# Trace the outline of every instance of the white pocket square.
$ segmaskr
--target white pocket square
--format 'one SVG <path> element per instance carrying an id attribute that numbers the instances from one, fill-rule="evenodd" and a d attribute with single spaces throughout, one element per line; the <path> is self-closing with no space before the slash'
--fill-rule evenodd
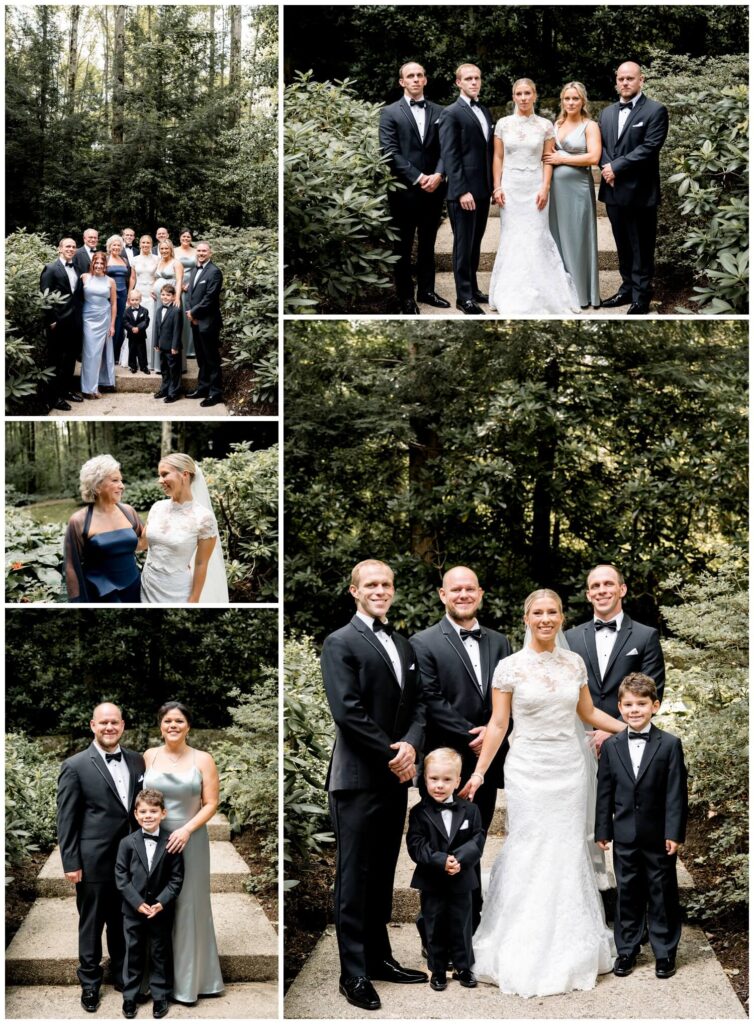
<path id="1" fill-rule="evenodd" d="M 469 822 L 468 820 L 464 820 L 460 826 L 460 830 L 468 829 L 469 827 Z"/>
<path id="2" fill-rule="evenodd" d="M 411 663 L 413 664 L 409 665 L 409 671 L 414 670 L 415 668 L 415 663 Z"/>
<path id="3" fill-rule="evenodd" d="M 627 652 L 626 656 L 631 656 L 636 655 L 638 656 L 639 651 L 635 648 L 634 647 L 631 651 Z"/>
<path id="4" fill-rule="evenodd" d="M 637 123 L 632 125 L 631 128 L 636 128 L 644 126 L 644 122 L 639 122 Z"/>
<path id="5" fill-rule="evenodd" d="M 137 782 L 143 782 L 144 778 L 144 775 L 142 775 L 138 777 Z"/>

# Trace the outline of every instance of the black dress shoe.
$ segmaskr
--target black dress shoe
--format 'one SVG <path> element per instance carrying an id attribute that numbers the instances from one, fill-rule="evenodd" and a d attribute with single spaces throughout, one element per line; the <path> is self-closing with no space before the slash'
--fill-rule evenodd
<path id="1" fill-rule="evenodd" d="M 477 980 L 473 972 L 469 969 L 463 969 L 465 970 L 456 971 L 452 974 L 453 979 L 459 981 L 462 987 L 469 988 L 477 987 Z"/>
<path id="2" fill-rule="evenodd" d="M 80 393 L 76 392 L 71 392 L 66 395 L 66 400 L 71 401 L 77 403 L 83 403 L 84 399 Z"/>
<path id="3" fill-rule="evenodd" d="M 168 1011 L 168 1003 L 167 999 L 154 1000 L 153 1007 L 153 1017 L 158 1019 L 167 1015 Z"/>
<path id="4" fill-rule="evenodd" d="M 484 311 L 472 299 L 464 302 L 456 302 L 456 307 L 462 311 L 465 315 L 484 315 Z"/>
<path id="5" fill-rule="evenodd" d="M 155 393 L 154 392 L 153 398 L 156 400 L 163 399 L 167 396 L 165 391 L 159 391 Z"/>
<path id="6" fill-rule="evenodd" d="M 86 1011 L 90 1013 L 95 1013 L 100 1003 L 99 990 L 92 988 L 83 988 L 81 995 L 81 1004 Z"/>
<path id="7" fill-rule="evenodd" d="M 195 399 L 206 398 L 208 394 L 207 392 L 201 391 L 198 388 L 193 391 L 187 393 L 186 397 L 190 399 Z"/>
<path id="8" fill-rule="evenodd" d="M 444 991 L 447 987 L 447 977 L 445 972 L 433 972 L 430 979 L 430 987 L 436 991 Z"/>
<path id="9" fill-rule="evenodd" d="M 53 406 L 54 409 L 62 411 L 67 411 L 71 410 L 71 406 L 68 402 L 61 398 Z"/>
<path id="10" fill-rule="evenodd" d="M 378 1010 L 381 1006 L 380 999 L 369 978 L 361 976 L 348 978 L 340 981 L 339 986 L 339 992 L 344 995 L 349 1003 L 361 1009 L 368 1010 Z"/>
<path id="11" fill-rule="evenodd" d="M 603 308 L 612 308 L 630 304 L 631 302 L 631 296 L 630 294 L 619 291 L 612 296 L 602 301 L 600 306 Z"/>
<path id="12" fill-rule="evenodd" d="M 129 367 L 129 369 L 132 374 L 136 374 L 137 370 L 135 367 Z"/>
<path id="13" fill-rule="evenodd" d="M 436 292 L 428 292 L 417 295 L 417 300 L 419 303 L 426 304 L 439 308 L 450 308 L 450 302 L 441 297 Z"/>
<path id="14" fill-rule="evenodd" d="M 489 295 L 485 293 L 481 292 L 473 293 L 473 298 L 475 302 L 485 304 L 489 303 Z"/>
<path id="15" fill-rule="evenodd" d="M 124 1000 L 122 1006 L 122 1015 L 128 1019 L 132 1019 L 136 1017 L 137 1011 L 137 1005 L 135 1000 Z"/>
<path id="16" fill-rule="evenodd" d="M 407 299 L 401 301 L 401 312 L 406 315 L 416 315 L 420 313 L 420 311 L 416 303 L 413 299 Z"/>
<path id="17" fill-rule="evenodd" d="M 223 403 L 223 400 L 222 396 L 211 396 L 203 399 L 200 403 L 200 407 L 211 407 Z"/>
<path id="18" fill-rule="evenodd" d="M 657 978 L 662 979 L 667 979 L 673 976 L 676 972 L 676 965 L 674 956 L 667 958 L 659 958 L 656 960 L 655 973 Z"/>
<path id="19" fill-rule="evenodd" d="M 630 305 L 627 311 L 627 315 L 645 315 L 650 312 L 649 305 L 645 303 L 641 303 L 635 302 Z"/>
<path id="20" fill-rule="evenodd" d="M 427 974 L 423 971 L 406 968 L 400 965 L 394 958 L 381 961 L 368 971 L 371 979 L 404 984 L 424 983 L 428 980 Z"/>
<path id="21" fill-rule="evenodd" d="M 622 977 L 630 975 L 632 972 L 636 963 L 636 954 L 628 956 L 619 955 L 614 962 L 613 973 L 617 976 Z"/>
<path id="22" fill-rule="evenodd" d="M 143 368 L 141 372 L 147 375 L 150 375 L 151 372 L 149 368 Z"/>
<path id="23" fill-rule="evenodd" d="M 164 404 L 170 404 L 178 401 L 178 396 L 174 395 L 167 395 L 164 399 Z M 203 404 L 205 403 L 200 403 Z"/>

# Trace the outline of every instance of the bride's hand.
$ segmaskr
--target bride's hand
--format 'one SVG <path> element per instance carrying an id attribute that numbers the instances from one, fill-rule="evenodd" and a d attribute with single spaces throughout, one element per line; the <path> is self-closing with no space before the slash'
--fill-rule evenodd
<path id="1" fill-rule="evenodd" d="M 166 846 L 166 850 L 171 853 L 182 852 L 186 846 L 190 838 L 191 834 L 186 827 L 182 827 L 173 831 L 170 835 Z"/>
<path id="2" fill-rule="evenodd" d="M 475 794 L 483 783 L 483 777 L 478 773 L 472 773 L 472 774 L 463 788 L 459 791 L 458 796 L 463 799 L 467 799 L 473 801 Z"/>
<path id="3" fill-rule="evenodd" d="M 493 191 L 493 202 L 500 207 L 504 207 L 505 203 L 505 196 L 504 192 L 502 188 L 499 188 Z"/>
<path id="4" fill-rule="evenodd" d="M 543 187 L 537 192 L 536 199 L 536 205 L 538 210 L 542 211 L 546 207 L 548 200 L 549 190 Z"/>

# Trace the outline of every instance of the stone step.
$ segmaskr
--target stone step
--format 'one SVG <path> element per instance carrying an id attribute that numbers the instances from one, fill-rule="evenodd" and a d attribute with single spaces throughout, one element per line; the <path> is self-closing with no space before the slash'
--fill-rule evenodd
<path id="1" fill-rule="evenodd" d="M 249 867 L 229 841 L 210 841 L 210 883 L 212 893 L 245 892 L 250 873 Z M 66 897 L 72 894 L 74 886 L 65 879 L 59 848 L 56 847 L 45 862 L 37 878 L 37 892 L 40 897 Z"/>
<path id="2" fill-rule="evenodd" d="M 169 1014 L 170 1018 L 235 1020 L 258 1019 L 276 1019 L 278 1015 L 278 987 L 275 981 L 227 984 L 222 996 L 200 999 L 194 1007 L 170 1003 Z M 45 985 L 9 986 L 5 991 L 5 1019 L 27 1019 L 80 1020 L 83 1016 L 78 986 Z M 109 985 L 102 989 L 98 1018 L 121 1020 L 122 996 Z M 139 1007 L 138 1018 L 151 1018 L 151 1003 Z"/>
<path id="3" fill-rule="evenodd" d="M 13 985 L 77 985 L 76 969 L 78 962 L 78 919 L 75 897 L 62 898 L 38 898 L 6 951 L 6 983 Z M 223 977 L 226 982 L 247 982 L 272 981 L 277 977 L 278 943 L 276 932 L 257 900 L 247 893 L 228 892 L 214 893 L 210 897 Z"/>
<path id="4" fill-rule="evenodd" d="M 167 405 L 162 401 L 155 401 L 152 396 L 159 386 L 157 376 L 143 377 L 144 381 L 152 380 L 151 391 L 119 391 L 115 393 L 106 393 L 98 400 L 88 400 L 81 403 L 72 403 L 72 409 L 67 411 L 51 410 L 48 415 L 52 417 L 82 417 L 93 418 L 124 417 L 134 420 L 142 420 L 146 418 L 168 416 L 173 419 L 197 417 L 206 418 L 226 417 L 233 415 L 224 403 L 207 408 L 202 408 L 199 401 L 182 397 L 177 402 Z"/>
<path id="5" fill-rule="evenodd" d="M 153 370 L 148 376 L 139 371 L 133 375 L 128 367 L 116 366 L 116 386 L 119 392 L 126 393 L 139 393 L 144 392 L 153 393 L 160 387 L 161 375 Z M 198 379 L 196 358 L 189 358 L 187 362 L 187 369 L 182 375 L 182 385 L 185 391 L 193 390 L 197 385 Z"/>
<path id="6" fill-rule="evenodd" d="M 221 813 L 216 813 L 207 824 L 208 835 L 211 842 L 226 842 L 230 840 L 231 835 L 229 822 L 226 816 Z"/>
<path id="7" fill-rule="evenodd" d="M 507 831 L 507 806 L 505 790 L 498 790 L 497 793 L 495 810 L 487 836 L 505 835 Z M 408 792 L 408 810 L 410 811 L 412 807 L 420 801 L 421 797 L 418 787 L 411 787 Z M 404 828 L 404 834 L 407 828 L 408 814 Z"/>
<path id="8" fill-rule="evenodd" d="M 359 1011 L 338 994 L 338 950 L 333 928 L 328 928 L 286 995 L 284 1012 L 286 1020 L 320 1018 L 325 1014 L 331 1019 L 467 1019 L 490 1020 L 521 1019 L 669 1019 L 745 1019 L 747 1015 L 700 927 L 684 927 L 678 954 L 676 977 L 660 982 L 654 977 L 654 960 L 648 947 L 643 947 L 636 970 L 627 978 L 618 978 L 611 974 L 600 976 L 593 990 L 529 999 L 502 994 L 494 985 L 481 983 L 471 991 L 450 980 L 445 992 L 435 993 L 426 985 L 397 985 L 378 981 L 374 983 L 383 1005 L 379 1011 Z M 403 924 L 390 928 L 391 944 L 395 958 L 407 967 L 426 970 L 415 925 Z"/>

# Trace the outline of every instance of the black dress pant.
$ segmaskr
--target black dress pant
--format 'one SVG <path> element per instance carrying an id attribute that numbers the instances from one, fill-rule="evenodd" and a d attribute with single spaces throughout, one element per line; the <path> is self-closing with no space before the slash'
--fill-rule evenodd
<path id="1" fill-rule="evenodd" d="M 647 849 L 635 844 L 626 844 L 613 842 L 613 863 L 616 877 L 618 897 L 614 933 L 618 955 L 630 956 L 638 952 L 646 918 L 650 944 L 656 958 L 673 957 L 679 944 L 682 926 L 676 872 L 677 855 L 669 855 L 662 849 Z"/>
<path id="2" fill-rule="evenodd" d="M 136 335 L 127 332 L 128 342 L 128 356 L 129 368 L 135 371 L 137 367 L 143 371 L 148 371 L 148 366 L 146 348 L 146 330 L 142 331 L 140 330 Z"/>
<path id="3" fill-rule="evenodd" d="M 82 987 L 99 989 L 102 982 L 103 972 L 101 964 L 102 956 L 102 932 L 105 927 L 113 983 L 121 984 L 125 949 L 123 925 L 122 898 L 115 885 L 113 868 L 113 882 L 92 883 L 82 882 L 76 884 L 76 898 L 79 917 L 79 966 L 77 973 Z"/>
<path id="4" fill-rule="evenodd" d="M 634 303 L 648 304 L 652 295 L 652 281 L 654 274 L 654 258 L 657 228 L 657 207 L 637 208 L 606 204 L 606 208 L 616 244 L 622 282 L 621 291 L 626 294 L 630 294 Z"/>
<path id="5" fill-rule="evenodd" d="M 122 916 L 125 945 L 125 956 L 123 970 L 123 1000 L 135 1000 L 141 988 L 147 954 L 149 952 L 149 983 L 153 1000 L 167 999 L 172 991 L 172 915 L 169 909 L 160 912 L 153 920 L 141 915 L 137 918 L 129 914 Z"/>
<path id="6" fill-rule="evenodd" d="M 434 972 L 445 972 L 447 963 L 451 960 L 456 971 L 470 970 L 474 962 L 472 947 L 472 892 L 438 893 L 421 891 L 420 896 L 422 917 L 425 927 L 428 968 Z"/>
<path id="7" fill-rule="evenodd" d="M 213 321 L 203 321 L 198 324 L 191 325 L 198 368 L 198 379 L 197 390 L 208 397 L 222 398 L 221 356 L 219 350 L 219 325 Z"/>
<path id="8" fill-rule="evenodd" d="M 486 229 L 490 206 L 490 196 L 485 197 L 475 197 L 476 209 L 469 211 L 462 208 L 458 200 L 448 200 L 447 206 L 453 234 L 453 252 L 452 259 L 457 301 L 462 302 L 471 301 L 480 290 L 477 281 L 477 273 L 479 265 L 482 239 Z"/>
<path id="9" fill-rule="evenodd" d="M 47 328 L 47 360 L 54 370 L 54 376 L 49 388 L 50 397 L 53 403 L 73 392 L 76 360 L 80 357 L 82 341 L 82 329 L 80 321 L 73 316 L 57 321 L 54 329 Z"/>
<path id="10" fill-rule="evenodd" d="M 407 787 L 395 785 L 381 790 L 344 790 L 329 793 L 329 805 L 331 818 L 336 837 L 335 922 L 340 958 L 341 978 L 369 976 L 370 970 L 392 954 L 386 926 L 391 918 L 395 870 L 400 850 L 407 807 Z"/>
<path id="11" fill-rule="evenodd" d="M 170 397 L 177 396 L 181 390 L 182 354 L 180 351 L 175 355 L 168 351 L 161 350 L 160 356 L 160 360 L 162 379 L 161 392 Z"/>
<path id="12" fill-rule="evenodd" d="M 441 219 L 444 190 L 442 186 L 432 193 L 426 193 L 418 186 L 419 185 L 389 193 L 389 205 L 399 237 L 395 244 L 395 249 L 400 258 L 394 268 L 396 291 L 400 301 L 414 298 L 414 288 L 412 274 L 412 256 L 414 237 L 417 237 L 416 277 L 419 295 L 435 291 L 435 248 L 436 238 Z"/>

